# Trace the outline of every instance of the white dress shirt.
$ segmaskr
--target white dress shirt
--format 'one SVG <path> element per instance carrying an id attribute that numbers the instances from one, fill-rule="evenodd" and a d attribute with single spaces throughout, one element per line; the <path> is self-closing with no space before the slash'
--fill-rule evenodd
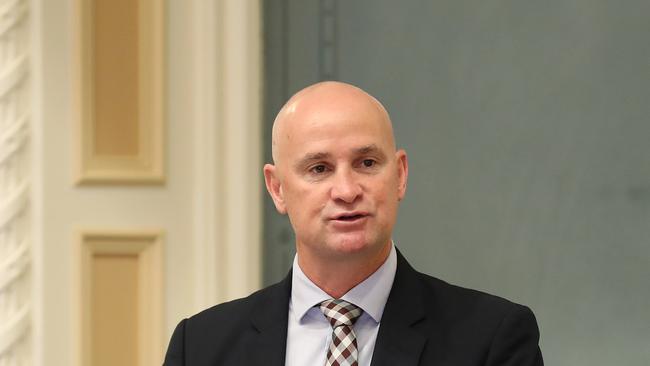
<path id="1" fill-rule="evenodd" d="M 332 334 L 332 329 L 329 323 L 319 308 L 314 306 L 331 297 L 317 286 L 301 271 L 296 254 L 293 265 L 291 297 L 289 305 L 288 327 L 286 357 L 285 366 L 291 366 L 324 365 Z M 376 340 L 384 308 L 393 283 L 397 264 L 396 250 L 391 243 L 391 251 L 386 261 L 369 277 L 346 293 L 340 298 L 361 308 L 363 312 L 354 325 L 358 348 L 358 366 L 370 366 Z"/>

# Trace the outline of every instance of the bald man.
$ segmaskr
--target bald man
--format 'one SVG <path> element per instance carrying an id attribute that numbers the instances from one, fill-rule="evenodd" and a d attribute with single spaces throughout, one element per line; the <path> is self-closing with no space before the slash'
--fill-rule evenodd
<path id="1" fill-rule="evenodd" d="M 406 152 L 396 148 L 389 114 L 377 100 L 359 88 L 341 82 L 322 82 L 299 91 L 281 109 L 273 125 L 272 143 L 273 163 L 264 165 L 265 184 L 278 212 L 288 215 L 295 233 L 297 253 L 290 273 L 283 281 L 244 298 L 216 306 L 180 322 L 173 334 L 165 360 L 165 366 L 270 365 L 283 366 L 313 365 L 404 366 L 427 365 L 543 365 L 535 316 L 528 308 L 491 295 L 458 287 L 415 271 L 397 250 L 391 239 L 399 204 L 406 192 L 408 165 Z"/>

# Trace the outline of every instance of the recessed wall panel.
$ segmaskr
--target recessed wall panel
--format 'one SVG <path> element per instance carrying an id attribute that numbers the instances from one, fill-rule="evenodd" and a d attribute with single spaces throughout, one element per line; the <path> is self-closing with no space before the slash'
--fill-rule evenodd
<path id="1" fill-rule="evenodd" d="M 92 101 L 94 105 L 94 154 L 101 156 L 137 156 L 140 148 L 138 139 L 139 111 L 139 55 L 138 14 L 139 10 L 138 1 L 128 0 L 94 0 L 92 14 L 93 24 L 92 53 L 93 59 L 92 66 L 94 82 Z"/>
<path id="2" fill-rule="evenodd" d="M 142 366 L 156 364 L 161 364 L 164 351 L 162 341 L 163 288 L 162 273 L 162 251 L 161 234 L 157 231 L 89 231 L 81 233 L 79 265 L 77 275 L 78 285 L 79 311 L 74 312 L 78 325 L 78 365 L 105 366 L 113 365 L 130 366 Z"/>
<path id="3" fill-rule="evenodd" d="M 140 266 L 138 256 L 133 254 L 94 254 L 92 258 L 91 273 L 92 283 L 91 287 L 92 359 L 92 366 L 111 366 L 115 365 L 138 366 L 138 327 L 139 287 L 138 270 Z"/>
<path id="4" fill-rule="evenodd" d="M 76 89 L 74 106 L 78 121 L 77 147 L 76 158 L 78 162 L 77 182 L 83 184 L 95 184 L 162 183 L 164 179 L 164 151 L 163 147 L 164 105 L 164 82 L 163 78 L 164 62 L 164 33 L 163 2 L 152 0 L 76 0 L 76 33 L 75 57 Z"/>

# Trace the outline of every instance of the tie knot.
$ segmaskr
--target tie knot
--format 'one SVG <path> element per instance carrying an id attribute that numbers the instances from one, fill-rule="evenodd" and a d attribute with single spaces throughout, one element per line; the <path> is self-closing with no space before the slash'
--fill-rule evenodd
<path id="1" fill-rule="evenodd" d="M 361 309 L 355 305 L 340 299 L 331 299 L 323 301 L 320 305 L 320 309 L 328 320 L 333 328 L 345 325 L 348 326 L 352 326 L 362 313 Z"/>

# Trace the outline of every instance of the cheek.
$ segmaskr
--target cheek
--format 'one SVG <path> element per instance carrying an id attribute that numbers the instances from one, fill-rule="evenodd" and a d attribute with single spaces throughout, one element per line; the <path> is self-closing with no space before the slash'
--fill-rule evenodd
<path id="1" fill-rule="evenodd" d="M 394 199 L 398 196 L 398 186 L 399 182 L 397 177 L 393 175 L 388 175 L 383 177 L 380 182 L 375 185 L 378 195 L 377 200 L 381 200 L 385 202 L 388 202 Z"/>
<path id="2" fill-rule="evenodd" d="M 285 202 L 287 206 L 287 210 L 290 216 L 297 220 L 303 220 L 314 215 L 316 213 L 321 212 L 325 205 L 327 203 L 319 197 L 323 197 L 318 191 L 312 187 L 290 187 L 285 192 Z"/>
<path id="3" fill-rule="evenodd" d="M 397 179 L 388 179 L 386 183 L 382 185 L 377 191 L 375 197 L 375 202 L 376 206 L 380 211 L 379 213 L 387 219 L 390 219 L 395 216 L 398 206 L 399 202 L 398 183 Z"/>

